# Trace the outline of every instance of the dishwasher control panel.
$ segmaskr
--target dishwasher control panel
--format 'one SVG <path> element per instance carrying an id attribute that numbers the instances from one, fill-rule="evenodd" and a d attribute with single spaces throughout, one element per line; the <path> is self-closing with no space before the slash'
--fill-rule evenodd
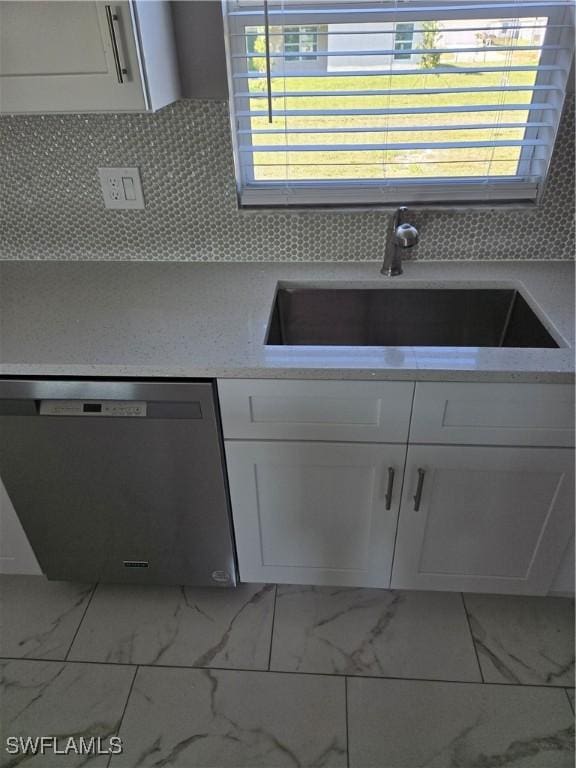
<path id="1" fill-rule="evenodd" d="M 143 401 L 86 400 L 41 400 L 39 410 L 40 416 L 111 417 L 145 417 L 147 413 L 147 403 Z"/>

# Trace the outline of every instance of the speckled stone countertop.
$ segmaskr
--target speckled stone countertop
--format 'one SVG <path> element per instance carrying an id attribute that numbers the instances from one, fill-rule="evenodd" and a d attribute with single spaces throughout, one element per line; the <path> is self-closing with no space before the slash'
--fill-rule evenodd
<path id="1" fill-rule="evenodd" d="M 179 377 L 355 379 L 396 379 L 474 381 L 572 382 L 574 378 L 574 268 L 570 262 L 406 262 L 404 275 L 391 280 L 380 276 L 377 263 L 318 264 L 260 263 L 224 264 L 140 262 L 4 262 L 0 264 L 0 375 Z M 347 287 L 517 287 L 562 347 L 557 349 L 373 347 L 268 347 L 263 344 L 277 283 L 340 284 Z"/>

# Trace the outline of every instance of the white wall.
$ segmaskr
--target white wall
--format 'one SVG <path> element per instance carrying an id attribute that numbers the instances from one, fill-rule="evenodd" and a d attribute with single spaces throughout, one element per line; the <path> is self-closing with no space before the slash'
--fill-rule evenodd
<path id="1" fill-rule="evenodd" d="M 7 574 L 42 574 L 35 556 L 24 532 L 1 480 L 0 481 L 0 573 Z"/>
<path id="2" fill-rule="evenodd" d="M 564 593 L 574 594 L 575 590 L 575 546 L 573 537 L 571 543 L 567 549 L 563 558 L 560 564 L 559 570 L 550 590 L 553 593 Z"/>
<path id="3" fill-rule="evenodd" d="M 328 51 L 333 52 L 355 50 L 359 51 L 368 50 L 393 50 L 395 42 L 395 35 L 392 23 L 366 23 L 361 26 L 364 33 L 370 30 L 375 34 L 362 34 L 354 33 L 359 27 L 353 24 L 347 25 L 342 24 L 334 25 L 329 25 L 329 33 L 332 28 L 340 33 L 349 30 L 349 34 L 328 35 Z M 387 70 L 391 67 L 402 68 L 418 67 L 420 62 L 420 56 L 415 54 L 409 59 L 394 59 L 393 55 L 387 56 L 352 56 L 348 55 L 328 57 L 327 68 L 328 72 L 348 69 Z M 421 41 L 421 35 L 417 33 L 413 35 L 412 47 L 419 48 Z"/>

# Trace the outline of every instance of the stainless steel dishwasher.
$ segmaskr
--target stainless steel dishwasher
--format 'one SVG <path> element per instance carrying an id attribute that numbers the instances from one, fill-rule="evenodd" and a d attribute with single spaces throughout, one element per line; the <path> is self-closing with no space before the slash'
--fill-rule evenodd
<path id="1" fill-rule="evenodd" d="M 0 475 L 44 573 L 51 579 L 130 583 L 234 586 L 237 582 L 232 528 L 214 383 L 206 382 L 15 379 L 0 381 Z"/>

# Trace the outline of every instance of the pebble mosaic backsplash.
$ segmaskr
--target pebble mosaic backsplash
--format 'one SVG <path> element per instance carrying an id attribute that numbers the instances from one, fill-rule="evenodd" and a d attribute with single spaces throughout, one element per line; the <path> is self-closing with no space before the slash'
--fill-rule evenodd
<path id="1" fill-rule="evenodd" d="M 0 259 L 34 260 L 273 261 L 380 261 L 389 214 L 382 212 L 250 212 L 237 210 L 228 105 L 218 101 L 182 100 L 155 114 L 9 116 L 0 118 Z M 574 94 L 566 104 L 543 205 L 538 210 L 446 212 L 423 212 L 414 217 L 422 235 L 415 258 L 428 260 L 497 259 L 567 260 L 574 257 Z M 146 202 L 145 210 L 105 210 L 96 168 L 103 166 L 139 166 Z"/>

